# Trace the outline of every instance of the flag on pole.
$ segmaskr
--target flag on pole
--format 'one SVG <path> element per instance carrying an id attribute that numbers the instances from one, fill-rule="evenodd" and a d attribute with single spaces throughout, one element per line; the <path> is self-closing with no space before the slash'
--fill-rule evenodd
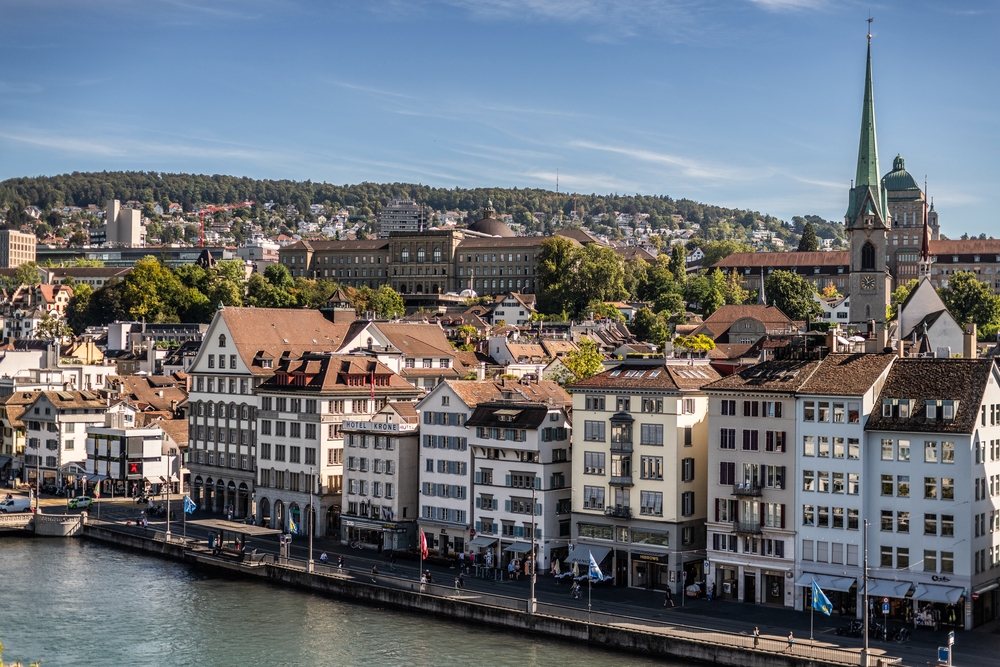
<path id="1" fill-rule="evenodd" d="M 591 552 L 588 552 L 589 556 L 589 567 L 588 576 L 591 578 L 595 578 L 603 580 L 603 574 Z"/>
<path id="2" fill-rule="evenodd" d="M 187 514 L 193 514 L 197 507 L 196 503 L 188 496 L 186 494 L 183 499 L 183 511 Z"/>
<path id="3" fill-rule="evenodd" d="M 424 532 L 420 530 L 420 547 L 421 557 L 425 559 L 428 558 L 428 547 L 426 537 Z"/>
<path id="4" fill-rule="evenodd" d="M 821 612 L 830 617 L 833 608 L 832 604 L 822 590 L 814 580 L 812 583 L 812 608 Z"/>

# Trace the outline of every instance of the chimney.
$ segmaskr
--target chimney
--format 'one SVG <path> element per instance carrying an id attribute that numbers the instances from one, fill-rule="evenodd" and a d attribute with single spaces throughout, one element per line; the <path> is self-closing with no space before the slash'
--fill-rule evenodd
<path id="1" fill-rule="evenodd" d="M 969 359 L 973 359 L 977 358 L 977 325 L 974 323 L 970 323 L 965 326 L 963 338 L 963 357 Z"/>
<path id="2" fill-rule="evenodd" d="M 836 353 L 837 349 L 836 330 L 831 329 L 826 332 L 826 346 L 830 353 Z"/>
<path id="3" fill-rule="evenodd" d="M 481 361 L 478 365 L 476 373 L 476 379 L 479 381 L 484 381 L 486 378 L 486 363 Z"/>

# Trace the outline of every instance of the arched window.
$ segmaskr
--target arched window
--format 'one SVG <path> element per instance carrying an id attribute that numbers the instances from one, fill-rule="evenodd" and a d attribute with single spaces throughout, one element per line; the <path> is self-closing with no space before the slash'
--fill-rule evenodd
<path id="1" fill-rule="evenodd" d="M 241 415 L 242 419 L 246 420 L 249 419 L 249 406 L 245 405 L 244 404 L 241 408 Z"/>
<path id="2" fill-rule="evenodd" d="M 226 347 L 226 337 L 224 334 L 220 334 L 219 339 L 218 345 L 221 349 Z"/>
<path id="3" fill-rule="evenodd" d="M 409 260 L 409 250 L 407 247 L 403 247 L 401 251 L 401 262 L 406 264 Z"/>
<path id="4" fill-rule="evenodd" d="M 441 260 L 441 250 L 439 247 L 435 247 L 433 251 L 433 261 L 438 264 Z"/>
<path id="5" fill-rule="evenodd" d="M 422 247 L 417 249 L 417 262 L 422 264 L 425 260 L 425 249 Z"/>
<path id="6" fill-rule="evenodd" d="M 870 241 L 866 241 L 861 250 L 861 257 L 862 271 L 875 271 L 875 264 L 876 250 L 874 245 Z"/>

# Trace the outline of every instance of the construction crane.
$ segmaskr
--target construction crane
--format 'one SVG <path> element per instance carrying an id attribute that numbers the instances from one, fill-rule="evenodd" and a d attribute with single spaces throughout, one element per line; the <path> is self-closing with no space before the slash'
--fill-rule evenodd
<path id="1" fill-rule="evenodd" d="M 211 206 L 205 207 L 198 211 L 200 219 L 200 248 L 205 246 L 204 238 L 205 234 L 205 215 L 221 211 L 244 208 L 248 208 L 254 204 L 250 199 L 242 203 L 230 205 L 218 206 Z"/>

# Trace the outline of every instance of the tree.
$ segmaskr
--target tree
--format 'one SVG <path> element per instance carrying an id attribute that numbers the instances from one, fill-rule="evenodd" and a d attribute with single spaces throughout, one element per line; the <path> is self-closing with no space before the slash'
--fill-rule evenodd
<path id="1" fill-rule="evenodd" d="M 35 285 L 41 282 L 38 272 L 38 266 L 36 262 L 26 262 L 17 267 L 14 274 L 13 281 L 17 286 L 22 285 Z"/>
<path id="2" fill-rule="evenodd" d="M 377 318 L 384 319 L 392 319 L 397 318 L 405 314 L 405 309 L 403 300 L 400 294 L 387 285 L 382 285 L 372 293 L 369 302 L 369 308 L 374 311 Z"/>
<path id="3" fill-rule="evenodd" d="M 586 379 L 600 372 L 603 368 L 603 356 L 597 345 L 590 338 L 582 337 L 579 342 L 576 350 L 572 350 L 563 357 L 563 362 L 578 381 Z"/>
<path id="4" fill-rule="evenodd" d="M 596 319 L 603 319 L 620 322 L 625 322 L 624 316 L 618 308 L 611 304 L 598 301 L 594 301 L 587 305 L 586 310 L 594 315 Z"/>
<path id="5" fill-rule="evenodd" d="M 841 296 L 835 284 L 831 281 L 820 291 L 820 296 L 826 299 L 833 299 L 838 298 Z"/>
<path id="6" fill-rule="evenodd" d="M 75 331 L 83 332 L 87 325 L 87 318 L 93 291 L 92 287 L 84 283 L 73 286 L 74 293 L 67 306 L 66 313 L 66 321 L 69 327 Z"/>
<path id="7" fill-rule="evenodd" d="M 737 271 L 734 269 L 725 275 L 724 297 L 726 305 L 741 305 L 747 303 L 750 297 L 750 293 L 742 285 L 742 281 Z"/>
<path id="8" fill-rule="evenodd" d="M 73 335 L 73 331 L 61 317 L 48 313 L 44 313 L 37 327 L 36 331 L 39 338 L 54 339 Z"/>
<path id="9" fill-rule="evenodd" d="M 539 286 L 538 301 L 539 311 L 545 313 L 558 313 L 572 308 L 572 300 L 569 279 L 575 272 L 574 266 L 577 260 L 574 243 L 568 238 L 557 236 L 544 240 L 538 259 L 538 282 Z"/>
<path id="10" fill-rule="evenodd" d="M 1000 320 L 1000 296 L 994 295 L 988 282 L 981 282 L 973 272 L 962 271 L 957 273 L 951 278 L 947 287 L 940 290 L 941 296 L 953 317 L 963 327 L 970 322 L 975 323 L 980 329 L 996 323 Z"/>
<path id="11" fill-rule="evenodd" d="M 636 313 L 629 328 L 638 340 L 660 346 L 663 345 L 669 332 L 666 323 L 663 318 L 647 308 L 641 308 Z"/>
<path id="12" fill-rule="evenodd" d="M 624 285 L 624 261 L 612 248 L 591 244 L 575 250 L 579 259 L 576 272 L 572 279 L 571 287 L 572 301 L 575 307 L 573 311 L 580 315 L 593 301 L 615 301 L 627 297 Z"/>
<path id="13" fill-rule="evenodd" d="M 672 246 L 670 254 L 669 262 L 667 267 L 676 280 L 683 280 L 686 275 L 686 252 L 684 246 L 679 243 Z"/>
<path id="14" fill-rule="evenodd" d="M 899 286 L 892 292 L 889 305 L 887 307 L 887 320 L 890 321 L 897 318 L 899 306 L 908 298 L 910 293 L 916 288 L 919 283 L 919 279 L 912 279 L 905 284 Z"/>
<path id="15" fill-rule="evenodd" d="M 776 307 L 793 320 L 803 320 L 811 315 L 815 316 L 823 313 L 822 308 L 814 298 L 815 292 L 813 284 L 796 274 L 782 270 L 775 270 L 766 278 L 764 288 L 768 303 Z"/>
<path id="16" fill-rule="evenodd" d="M 692 352 L 703 354 L 715 349 L 716 345 L 713 339 L 704 334 L 696 334 L 688 336 L 677 336 L 673 341 L 675 348 Z"/>
<path id="17" fill-rule="evenodd" d="M 747 253 L 754 252 L 753 247 L 741 242 L 730 240 L 720 240 L 706 243 L 701 246 L 704 257 L 701 264 L 705 267 L 709 267 L 713 266 L 718 262 L 732 254 L 739 253 Z"/>
<path id="18" fill-rule="evenodd" d="M 815 231 L 815 229 L 811 222 L 806 222 L 803 227 L 803 231 L 798 246 L 798 252 L 813 252 L 818 250 L 818 240 Z"/>

